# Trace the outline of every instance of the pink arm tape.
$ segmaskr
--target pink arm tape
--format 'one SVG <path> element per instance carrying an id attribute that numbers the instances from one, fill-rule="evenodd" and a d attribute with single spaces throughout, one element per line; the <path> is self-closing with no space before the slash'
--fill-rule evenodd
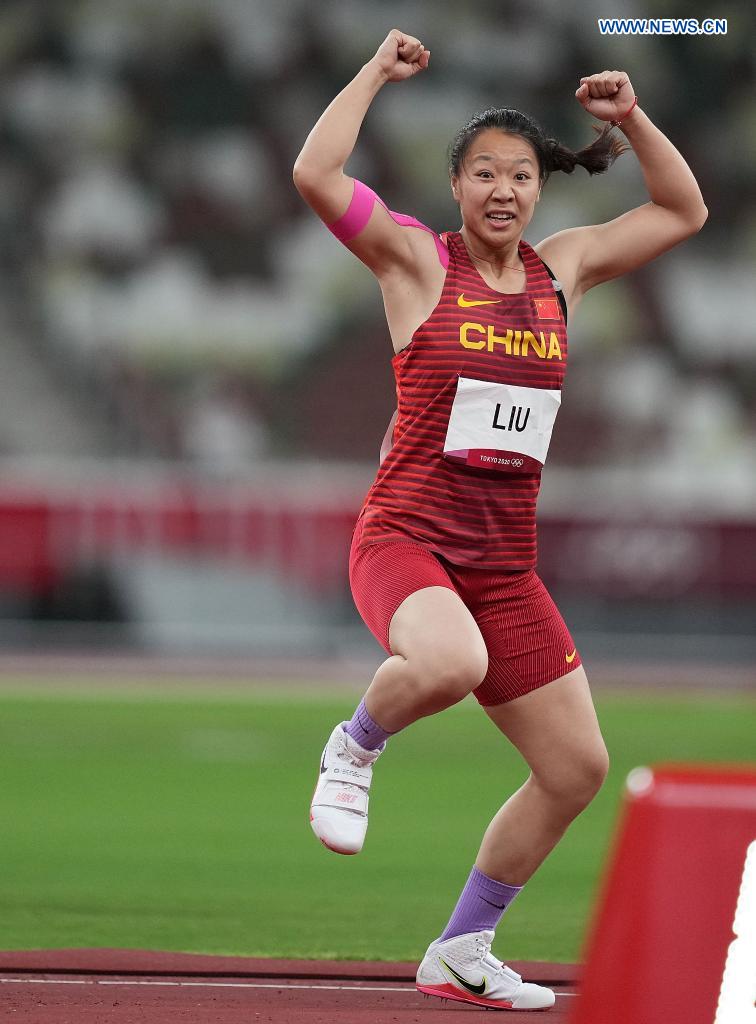
<path id="1" fill-rule="evenodd" d="M 376 193 L 362 182 L 355 179 L 352 199 L 346 213 L 335 222 L 328 226 L 329 230 L 343 243 L 350 241 L 358 235 L 367 225 L 376 201 L 387 210 L 392 219 L 401 226 L 420 228 L 432 234 L 435 242 L 440 262 L 444 268 L 448 268 L 449 256 L 447 248 L 436 233 L 413 217 L 391 211 Z"/>

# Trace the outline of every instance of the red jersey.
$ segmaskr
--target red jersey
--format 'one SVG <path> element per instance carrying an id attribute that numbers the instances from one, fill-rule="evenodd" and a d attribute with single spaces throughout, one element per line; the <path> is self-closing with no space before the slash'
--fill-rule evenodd
<path id="1" fill-rule="evenodd" d="M 519 294 L 504 294 L 489 288 L 472 263 L 460 233 L 451 231 L 447 236 L 449 263 L 440 300 L 428 319 L 414 333 L 409 345 L 393 358 L 398 405 L 391 445 L 364 502 L 362 544 L 390 539 L 413 539 L 452 563 L 513 571 L 531 570 L 536 560 L 535 510 L 540 483 L 540 464 L 526 459 L 526 471 L 502 471 L 463 464 L 443 454 L 459 379 L 548 390 L 557 395 L 561 390 L 567 361 L 567 331 L 550 275 L 530 244 L 520 240 L 519 253 L 526 271 L 526 290 Z"/>

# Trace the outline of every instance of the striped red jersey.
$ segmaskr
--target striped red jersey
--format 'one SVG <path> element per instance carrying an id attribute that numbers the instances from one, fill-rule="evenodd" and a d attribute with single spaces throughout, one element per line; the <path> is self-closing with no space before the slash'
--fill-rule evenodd
<path id="1" fill-rule="evenodd" d="M 449 263 L 440 300 L 428 319 L 414 333 L 409 345 L 393 358 L 398 405 L 391 446 L 366 497 L 361 514 L 363 521 L 362 544 L 388 539 L 414 539 L 454 564 L 522 572 L 536 563 L 535 513 L 542 465 L 526 460 L 526 470 L 504 471 L 463 464 L 444 455 L 449 420 L 460 380 L 512 385 L 517 388 L 546 389 L 558 397 L 564 378 L 567 356 L 567 329 L 550 275 L 531 245 L 520 240 L 519 251 L 526 273 L 526 290 L 518 294 L 504 294 L 489 288 L 472 263 L 461 235 L 452 231 L 445 236 L 449 251 Z"/>

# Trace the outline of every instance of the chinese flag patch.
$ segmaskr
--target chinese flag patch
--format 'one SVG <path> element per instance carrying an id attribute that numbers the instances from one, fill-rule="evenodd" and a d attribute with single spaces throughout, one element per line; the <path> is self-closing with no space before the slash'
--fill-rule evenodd
<path id="1" fill-rule="evenodd" d="M 555 298 L 534 298 L 533 300 L 535 305 L 537 317 L 540 319 L 560 319 L 559 301 Z"/>

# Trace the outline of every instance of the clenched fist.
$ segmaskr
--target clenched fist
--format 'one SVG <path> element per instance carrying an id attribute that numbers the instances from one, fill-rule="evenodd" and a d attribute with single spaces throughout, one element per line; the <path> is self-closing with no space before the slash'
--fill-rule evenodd
<path id="1" fill-rule="evenodd" d="M 402 81 L 423 70 L 428 67 L 430 53 L 419 40 L 397 29 L 393 29 L 379 48 L 372 60 L 380 69 L 386 80 L 391 82 Z"/>
<path id="2" fill-rule="evenodd" d="M 626 73 L 622 71 L 607 71 L 581 78 L 579 87 L 574 95 L 588 113 L 600 120 L 607 121 L 619 120 L 629 109 L 633 103 L 635 96 L 633 88 Z"/>

